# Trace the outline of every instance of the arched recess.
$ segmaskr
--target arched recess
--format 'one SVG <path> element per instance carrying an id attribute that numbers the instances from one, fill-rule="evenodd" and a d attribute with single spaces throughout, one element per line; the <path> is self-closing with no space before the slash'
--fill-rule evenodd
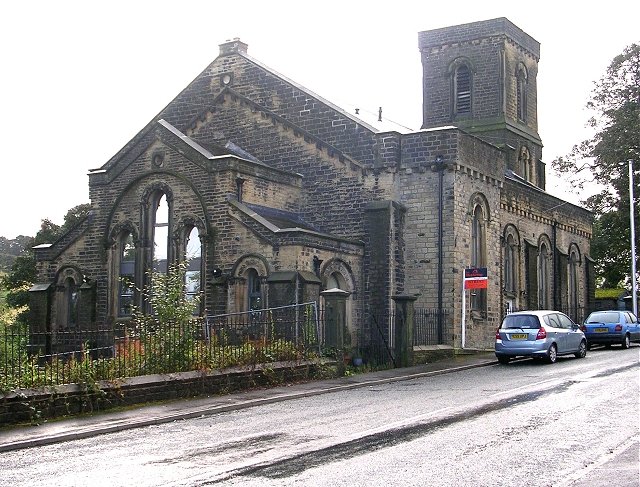
<path id="1" fill-rule="evenodd" d="M 354 303 L 357 298 L 357 291 L 353 274 L 351 267 L 344 260 L 337 258 L 331 258 L 321 268 L 321 276 L 323 290 L 337 288 L 350 293 L 346 301 L 346 307 L 345 311 L 347 328 L 351 336 L 351 343 L 355 344 L 357 341 L 356 331 L 354 327 Z M 322 303 L 323 308 L 325 303 Z"/>
<path id="2" fill-rule="evenodd" d="M 263 256 L 256 254 L 247 254 L 240 257 L 235 263 L 232 269 L 232 276 L 229 289 L 228 306 L 229 311 L 242 312 L 258 309 L 268 308 L 268 297 L 267 280 L 270 270 L 267 260 Z"/>
<path id="3" fill-rule="evenodd" d="M 74 329 L 80 326 L 79 313 L 80 289 L 85 280 L 82 272 L 75 266 L 67 265 L 62 267 L 57 271 L 55 281 L 56 285 L 55 290 L 55 327 L 52 327 L 57 331 L 61 331 Z"/>
<path id="4" fill-rule="evenodd" d="M 567 300 L 569 308 L 569 314 L 573 319 L 577 319 L 580 304 L 579 275 L 579 268 L 581 265 L 581 255 L 579 247 L 576 243 L 570 243 L 568 251 L 568 260 L 567 273 L 568 293 Z"/>
<path id="5" fill-rule="evenodd" d="M 534 179 L 534 166 L 529 148 L 524 145 L 520 147 L 518 155 L 518 171 L 520 171 L 523 178 L 527 181 L 533 183 Z"/>
<path id="6" fill-rule="evenodd" d="M 550 238 L 546 234 L 542 234 L 538 240 L 537 282 L 538 288 L 537 292 L 538 300 L 538 309 L 549 309 L 551 305 L 552 279 L 553 249 Z"/>
<path id="7" fill-rule="evenodd" d="M 520 250 L 521 246 L 519 233 L 516 227 L 512 223 L 505 226 L 503 234 L 503 289 L 505 300 L 505 305 L 507 309 L 512 310 L 520 307 L 519 299 L 520 291 Z"/>
<path id="8" fill-rule="evenodd" d="M 108 240 L 109 280 L 109 314 L 114 317 L 127 318 L 131 316 L 134 306 L 141 307 L 140 294 L 137 290 L 141 288 L 143 280 L 143 268 L 140 256 L 140 240 L 138 228 L 130 221 L 125 221 L 117 224 L 110 231 Z"/>

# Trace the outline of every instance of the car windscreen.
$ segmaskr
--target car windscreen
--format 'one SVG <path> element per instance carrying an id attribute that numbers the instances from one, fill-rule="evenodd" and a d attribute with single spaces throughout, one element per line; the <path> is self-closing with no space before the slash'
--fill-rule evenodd
<path id="1" fill-rule="evenodd" d="M 591 314 L 587 319 L 586 323 L 618 323 L 619 317 L 617 312 L 597 312 Z"/>
<path id="2" fill-rule="evenodd" d="M 540 324 L 537 317 L 534 315 L 509 315 L 505 317 L 501 326 L 502 329 L 510 329 L 514 328 L 521 329 L 540 329 Z"/>

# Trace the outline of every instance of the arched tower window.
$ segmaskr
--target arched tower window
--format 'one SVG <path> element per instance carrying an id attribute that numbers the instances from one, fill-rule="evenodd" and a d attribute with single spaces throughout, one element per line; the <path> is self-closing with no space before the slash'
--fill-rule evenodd
<path id="1" fill-rule="evenodd" d="M 520 64 L 516 73 L 516 94 L 517 116 L 518 120 L 522 122 L 526 122 L 527 116 L 527 72 L 524 65 Z"/>
<path id="2" fill-rule="evenodd" d="M 454 81 L 454 114 L 467 114 L 471 113 L 472 101 L 472 81 L 471 70 L 467 64 L 461 64 L 455 69 L 453 83 Z"/>

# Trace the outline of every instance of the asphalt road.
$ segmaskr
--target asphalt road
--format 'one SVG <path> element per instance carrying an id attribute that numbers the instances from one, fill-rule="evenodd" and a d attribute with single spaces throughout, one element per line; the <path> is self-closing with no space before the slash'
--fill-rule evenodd
<path id="1" fill-rule="evenodd" d="M 58 444 L 0 453 L 0 485 L 23 486 L 41 485 L 72 486 L 96 485 L 177 486 L 224 485 L 250 486 L 297 485 L 534 486 L 612 485 L 623 487 L 639 485 L 638 458 L 640 399 L 639 363 L 640 346 L 627 350 L 593 349 L 585 359 L 562 358 L 552 366 L 528 360 L 455 372 L 449 374 L 390 383 L 276 403 Z"/>

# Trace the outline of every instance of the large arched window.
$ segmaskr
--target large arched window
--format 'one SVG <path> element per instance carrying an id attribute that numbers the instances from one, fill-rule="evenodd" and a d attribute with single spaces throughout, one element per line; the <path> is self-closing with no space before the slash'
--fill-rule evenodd
<path id="1" fill-rule="evenodd" d="M 197 227 L 193 227 L 188 234 L 185 246 L 185 259 L 187 263 L 187 268 L 185 274 L 185 286 L 187 299 L 192 300 L 200 294 L 201 287 L 202 267 L 202 246 L 199 231 Z M 193 312 L 198 313 L 199 309 Z"/>
<path id="2" fill-rule="evenodd" d="M 169 234 L 169 207 L 167 201 L 166 195 L 162 194 L 155 202 L 155 212 L 153 216 L 153 255 L 152 259 L 154 272 L 159 272 L 166 273 L 168 268 Z"/>
<path id="3" fill-rule="evenodd" d="M 124 232 L 117 241 L 118 255 L 118 316 L 130 316 L 134 303 L 135 279 L 135 258 L 136 251 L 132 234 L 128 232 Z"/>
<path id="4" fill-rule="evenodd" d="M 538 264 L 538 309 L 549 309 L 550 282 L 550 271 L 551 259 L 550 248 L 546 242 L 542 242 L 539 247 Z"/>

